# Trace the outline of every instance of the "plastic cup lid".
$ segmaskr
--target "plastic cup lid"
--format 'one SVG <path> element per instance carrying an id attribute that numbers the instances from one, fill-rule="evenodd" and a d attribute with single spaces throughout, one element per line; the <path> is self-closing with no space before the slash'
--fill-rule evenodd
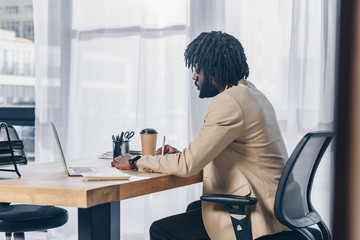
<path id="1" fill-rule="evenodd" d="M 145 128 L 147 129 L 143 129 L 140 133 L 141 134 L 157 134 L 158 133 L 155 129 L 149 128 Z"/>

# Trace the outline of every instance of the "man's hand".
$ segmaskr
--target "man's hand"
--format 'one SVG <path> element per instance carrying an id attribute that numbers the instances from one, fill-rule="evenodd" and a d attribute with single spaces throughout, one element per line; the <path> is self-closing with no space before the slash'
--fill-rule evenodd
<path id="1" fill-rule="evenodd" d="M 127 154 L 126 155 L 115 157 L 111 163 L 112 167 L 115 167 L 121 170 L 132 170 L 131 166 L 128 161 L 132 156 L 133 155 Z"/>
<path id="2" fill-rule="evenodd" d="M 165 145 L 164 150 L 164 155 L 169 154 L 179 153 L 179 151 L 175 148 L 169 145 Z M 160 155 L 162 154 L 162 147 L 158 149 L 157 150 L 157 154 Z"/>

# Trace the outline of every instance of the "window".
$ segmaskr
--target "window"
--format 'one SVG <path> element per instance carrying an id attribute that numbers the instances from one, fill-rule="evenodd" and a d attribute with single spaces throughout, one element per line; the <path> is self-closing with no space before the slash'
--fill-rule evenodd
<path id="1" fill-rule="evenodd" d="M 19 22 L 14 21 L 10 21 L 8 22 L 4 22 L 3 25 L 3 29 L 11 31 L 14 31 L 17 37 L 18 36 L 20 35 L 19 25 Z"/>
<path id="2" fill-rule="evenodd" d="M 26 5 L 24 8 L 24 13 L 29 14 L 33 14 L 33 6 L 31 5 Z"/>
<path id="3" fill-rule="evenodd" d="M 32 0 L 21 0 L 18 5 L 11 1 L 0 1 L 0 95 L 0 122 L 6 122 L 9 124 L 14 125 L 24 143 L 28 160 L 34 160 L 34 125 L 35 91 L 34 87 L 35 83 L 34 68 L 34 32 L 33 15 Z"/>
<path id="4" fill-rule="evenodd" d="M 23 38 L 29 39 L 33 41 L 34 39 L 34 25 L 33 21 L 27 21 L 29 22 L 24 22 L 23 25 Z"/>
<path id="5" fill-rule="evenodd" d="M 19 13 L 19 7 L 17 6 L 10 6 L 6 7 L 6 13 L 9 15 L 15 15 Z"/>

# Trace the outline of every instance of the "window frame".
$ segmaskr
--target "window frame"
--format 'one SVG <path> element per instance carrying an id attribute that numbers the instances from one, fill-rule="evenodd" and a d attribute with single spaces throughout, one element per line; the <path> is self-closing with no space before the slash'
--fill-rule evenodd
<path id="1" fill-rule="evenodd" d="M 5 107 L 0 107 L 0 122 L 6 122 L 7 124 L 19 126 L 35 126 L 35 106 L 11 106 L 7 107 L 3 106 Z"/>

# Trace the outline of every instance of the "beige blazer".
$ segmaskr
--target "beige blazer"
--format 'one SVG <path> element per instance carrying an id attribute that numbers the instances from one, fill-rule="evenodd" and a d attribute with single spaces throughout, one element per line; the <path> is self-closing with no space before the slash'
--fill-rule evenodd
<path id="1" fill-rule="evenodd" d="M 238 85 L 227 89 L 213 98 L 208 107 L 204 123 L 195 139 L 181 153 L 162 156 L 145 156 L 139 159 L 137 163 L 139 171 L 156 172 L 163 172 L 185 177 L 196 174 L 203 170 L 203 194 L 232 194 L 256 197 L 259 202 L 254 206 L 246 209 L 247 214 L 254 239 L 269 234 L 273 234 L 287 229 L 278 222 L 274 214 L 274 200 L 277 187 L 285 161 L 288 157 L 281 133 L 278 125 L 274 109 L 266 97 L 249 81 L 241 80 Z M 236 239 L 228 211 L 221 205 L 208 202 L 202 202 L 202 214 L 205 227 L 211 239 L 216 240 Z"/>

